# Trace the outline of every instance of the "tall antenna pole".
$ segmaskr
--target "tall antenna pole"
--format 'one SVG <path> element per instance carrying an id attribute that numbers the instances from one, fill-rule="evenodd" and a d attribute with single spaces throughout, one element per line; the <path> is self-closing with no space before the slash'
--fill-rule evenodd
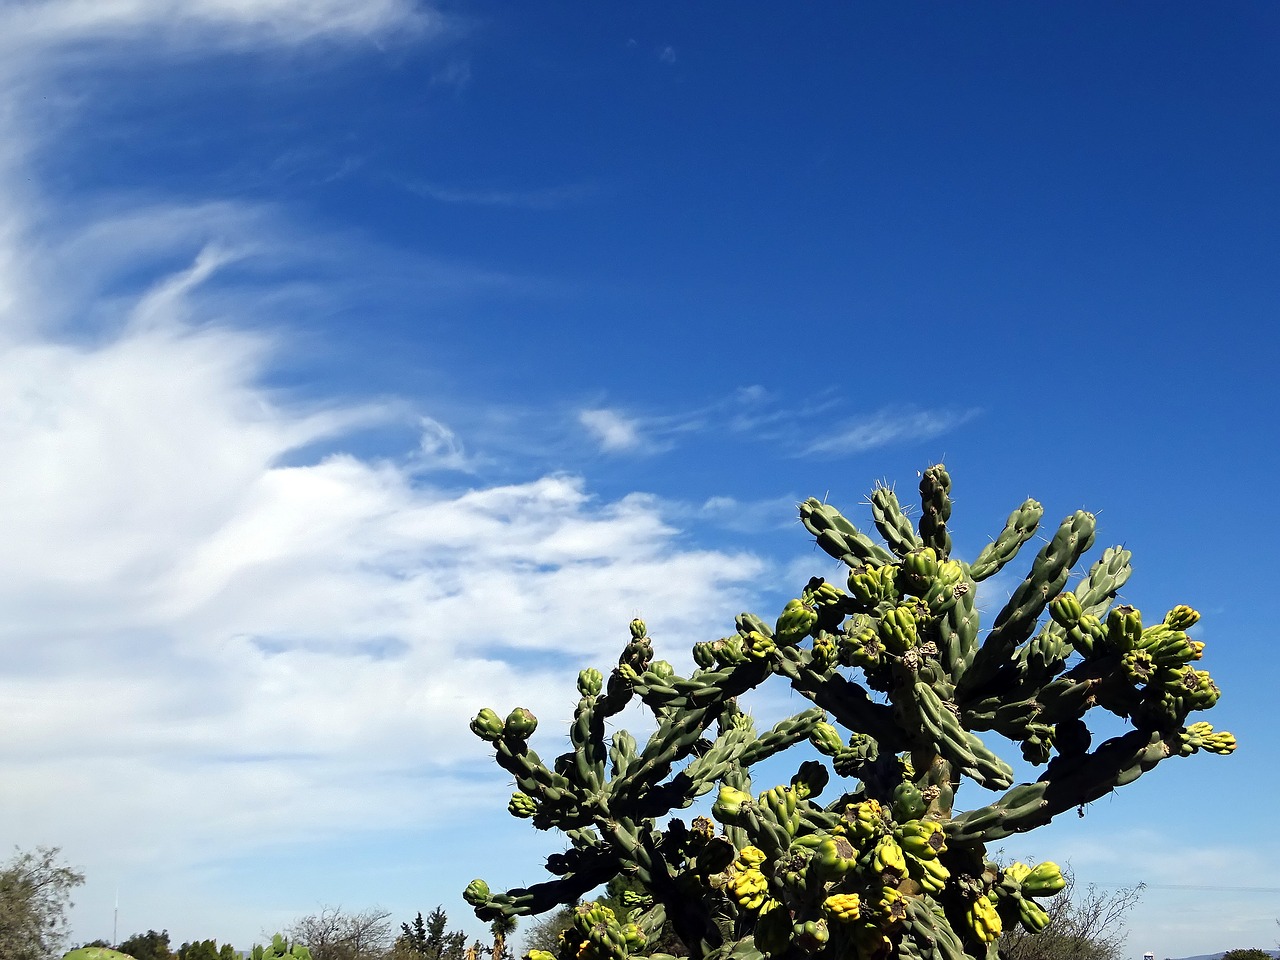
<path id="1" fill-rule="evenodd" d="M 112 947 L 118 946 L 118 919 L 119 897 L 119 887 L 117 886 L 115 901 L 115 906 L 113 916 L 113 926 Z"/>

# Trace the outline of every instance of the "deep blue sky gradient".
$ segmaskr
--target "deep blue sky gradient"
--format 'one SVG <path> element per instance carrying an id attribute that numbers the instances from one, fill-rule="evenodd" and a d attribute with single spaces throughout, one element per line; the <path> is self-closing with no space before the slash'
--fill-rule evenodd
<path id="1" fill-rule="evenodd" d="M 58 209 L 134 210 L 161 203 L 233 202 L 267 211 L 296 253 L 229 264 L 218 282 L 264 309 L 222 319 L 286 343 L 266 377 L 287 396 L 323 403 L 387 397 L 447 424 L 478 457 L 478 468 L 433 479 L 452 491 L 567 471 L 605 502 L 639 491 L 668 501 L 687 544 L 747 548 L 784 563 L 807 555 L 830 574 L 786 515 L 746 530 L 700 508 L 710 497 L 779 504 L 824 494 L 865 523 L 857 503 L 880 477 L 911 497 L 916 471 L 943 457 L 955 477 L 957 543 L 971 556 L 1028 494 L 1047 504 L 1046 524 L 1082 506 L 1100 513 L 1099 546 L 1123 540 L 1138 570 L 1125 595 L 1146 609 L 1187 601 L 1204 610 L 1209 665 L 1227 693 L 1213 719 L 1241 736 L 1239 756 L 1174 764 L 1101 806 L 1108 825 L 1188 832 L 1207 844 L 1238 842 L 1239 809 L 1222 812 L 1221 796 L 1249 797 L 1246 817 L 1272 818 L 1257 790 L 1275 768 L 1272 501 L 1277 470 L 1277 311 L 1280 295 L 1280 7 L 1267 3 L 586 4 L 452 3 L 453 31 L 428 42 L 393 35 L 280 49 L 158 51 L 127 39 L 64 49 L 45 103 L 25 103 L 22 113 L 46 134 L 29 163 L 31 178 Z M 325 856 L 393 878 L 414 872 L 394 854 L 442 842 L 392 836 L 383 849 L 336 837 L 287 855 L 308 871 Z M 208 235 L 114 273 L 102 297 L 126 296 L 187 265 Z M 920 417 L 950 426 L 843 450 L 810 449 L 848 425 Z M 600 450 L 581 429 L 578 412 L 603 407 L 632 419 L 650 443 L 629 451 Z M 409 421 L 327 442 L 362 457 L 400 457 L 416 440 Z M 1151 892 L 1133 952 L 1157 939 L 1162 898 Z M 71 327 L 87 341 L 111 328 L 110 310 Z M 801 584 L 760 584 L 759 596 L 781 603 Z M 1251 933 L 1268 929 L 1273 897 L 1254 911 Z M 1235 886 L 1269 888 L 1274 878 L 1238 876 Z M 1143 876 L 1084 878 L 1119 885 Z"/>

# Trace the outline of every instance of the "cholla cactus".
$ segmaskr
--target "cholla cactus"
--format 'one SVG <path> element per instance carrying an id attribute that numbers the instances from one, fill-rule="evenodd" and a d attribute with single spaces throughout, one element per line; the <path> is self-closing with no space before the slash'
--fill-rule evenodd
<path id="1" fill-rule="evenodd" d="M 850 567 L 844 589 L 815 577 L 771 626 L 751 613 L 738 616 L 734 635 L 693 647 L 698 669 L 686 679 L 654 655 L 643 621 L 632 621 L 630 640 L 607 680 L 595 669 L 581 672 L 569 750 L 548 767 L 527 745 L 537 720 L 521 708 L 505 719 L 486 709 L 471 724 L 518 786 L 508 810 L 539 828 L 563 830 L 572 845 L 546 862 L 554 880 L 498 894 L 478 879 L 464 893 L 481 919 L 537 913 L 578 899 L 620 873 L 646 889 L 624 917 L 597 903 L 583 905 L 563 939 L 560 960 L 625 960 L 646 955 L 646 944 L 667 919 L 695 958 L 838 958 L 932 960 L 995 959 L 1001 930 L 1018 923 L 1036 933 L 1048 920 L 1037 900 L 1063 888 L 1055 863 L 998 865 L 986 859 L 986 844 L 1040 826 L 1137 778 L 1167 757 L 1233 751 L 1235 738 L 1187 715 L 1213 706 L 1220 692 L 1207 673 L 1196 668 L 1205 646 L 1187 635 L 1199 614 L 1182 605 L 1152 624 L 1130 605 L 1111 606 L 1131 571 L 1127 550 L 1108 548 L 1067 593 L 1070 570 L 1094 543 L 1094 516 L 1079 511 L 1063 522 L 984 636 L 980 635 L 976 587 L 1009 563 L 1037 529 L 1043 508 L 1031 499 L 1012 513 L 1000 535 L 969 564 L 951 557 L 949 476 L 937 465 L 922 474 L 922 520 L 913 528 L 892 491 L 882 486 L 870 496 L 874 522 L 888 547 L 878 545 L 832 507 L 812 499 L 799 506 L 801 520 L 823 549 Z M 815 705 L 762 732 L 737 708 L 736 697 L 776 675 Z M 829 759 L 839 784 L 825 805 L 816 799 L 830 786 L 827 766 L 808 759 L 788 784 L 752 793 L 750 767 L 803 740 Z M 643 747 L 623 729 L 606 738 L 605 723 L 635 697 L 654 713 L 658 728 Z M 1013 769 L 981 739 L 988 730 L 1020 743 L 1025 760 L 1046 769 L 1037 781 L 1014 785 Z M 1096 707 L 1126 719 L 1133 729 L 1094 746 L 1084 717 Z M 954 803 L 964 778 L 1004 794 L 993 803 L 960 813 Z M 667 815 L 714 791 L 713 817 L 685 822 Z"/>

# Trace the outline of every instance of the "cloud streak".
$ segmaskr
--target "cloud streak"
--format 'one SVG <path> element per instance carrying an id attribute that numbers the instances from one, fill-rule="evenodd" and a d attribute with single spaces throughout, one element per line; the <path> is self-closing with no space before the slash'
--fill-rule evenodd
<path id="1" fill-rule="evenodd" d="M 444 30 L 444 18 L 410 0 L 38 0 L 0 5 L 0 48 L 17 51 L 92 43 L 151 43 L 173 48 L 197 46 L 242 49 L 265 46 L 292 46 L 321 40 L 379 36 L 401 31 L 420 37 Z"/>
<path id="2" fill-rule="evenodd" d="M 583 202 L 596 194 L 597 190 L 594 186 L 586 184 L 574 184 L 552 187 L 517 190 L 490 188 L 470 188 L 420 182 L 414 182 L 408 185 L 408 189 L 417 194 L 442 203 L 514 208 L 545 211 Z"/>
<path id="3" fill-rule="evenodd" d="M 10 467 L 0 501 L 7 532 L 0 549 L 0 654 L 6 663 L 0 694 L 11 719 L 0 733 L 0 752 L 9 773 L 0 811 L 21 844 L 54 835 L 92 865 L 205 856 L 211 844 L 225 853 L 314 834 L 423 823 L 423 790 L 471 795 L 451 770 L 478 759 L 466 722 L 481 705 L 521 702 L 554 718 L 566 700 L 563 665 L 608 662 L 633 616 L 642 611 L 675 650 L 711 633 L 740 607 L 761 564 L 749 556 L 682 548 L 655 500 L 639 495 L 598 502 L 578 477 L 555 475 L 504 485 L 455 490 L 426 485 L 407 467 L 338 451 L 296 466 L 284 462 L 305 446 L 399 414 L 390 406 L 314 408 L 284 402 L 257 381 L 273 357 L 270 340 L 212 325 L 165 320 L 197 310 L 200 285 L 216 281 L 216 258 L 208 257 L 145 296 L 139 322 L 92 346 L 33 337 L 0 349 L 5 419 L 0 454 Z M 423 420 L 435 450 L 454 457 L 448 428 Z M 107 774 L 129 791 L 99 790 Z"/>
<path id="4" fill-rule="evenodd" d="M 949 432 L 977 416 L 981 412 L 976 409 L 957 411 L 936 411 L 907 409 L 883 409 L 865 417 L 847 419 L 835 425 L 829 434 L 805 447 L 801 453 L 810 456 L 837 456 L 854 454 L 892 445 L 930 440 Z"/>
<path id="5" fill-rule="evenodd" d="M 578 412 L 578 420 L 607 453 L 645 453 L 677 447 L 683 437 L 725 434 L 756 443 L 767 443 L 794 457 L 830 458 L 857 454 L 884 447 L 928 441 L 950 432 L 982 414 L 980 409 L 952 410 L 928 410 L 909 406 L 888 407 L 860 416 L 839 416 L 844 403 L 833 397 L 820 397 L 789 406 L 758 385 L 742 387 L 726 398 L 683 412 L 636 412 L 613 407 L 595 407 Z M 821 414 L 822 422 L 834 424 L 825 435 L 804 445 L 795 440 L 812 434 L 811 424 Z"/>

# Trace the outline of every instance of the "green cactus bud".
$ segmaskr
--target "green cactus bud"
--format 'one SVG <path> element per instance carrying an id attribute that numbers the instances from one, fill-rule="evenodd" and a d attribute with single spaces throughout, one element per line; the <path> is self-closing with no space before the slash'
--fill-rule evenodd
<path id="1" fill-rule="evenodd" d="M 1051 861 L 1045 861 L 1032 868 L 1028 874 L 1021 880 L 1021 891 L 1025 896 L 1040 897 L 1051 895 L 1063 889 L 1067 883 L 1059 866 Z"/>
<path id="2" fill-rule="evenodd" d="M 704 641 L 693 644 L 692 652 L 694 661 L 701 669 L 711 669 L 716 663 L 716 658 L 713 649 L 712 643 Z"/>
<path id="3" fill-rule="evenodd" d="M 865 841 L 883 834 L 886 828 L 884 810 L 878 801 L 872 799 L 846 805 L 842 820 L 850 834 L 860 841 Z"/>
<path id="4" fill-rule="evenodd" d="M 749 657 L 744 645 L 744 637 L 735 635 L 712 642 L 712 650 L 717 662 L 725 666 L 739 665 L 748 661 Z"/>
<path id="5" fill-rule="evenodd" d="M 825 631 L 821 631 L 814 638 L 812 647 L 813 661 L 813 669 L 820 671 L 825 670 L 838 660 L 838 651 L 836 639 L 833 635 Z"/>
<path id="6" fill-rule="evenodd" d="M 537 805 L 533 798 L 521 792 L 517 792 L 512 795 L 508 805 L 508 811 L 513 817 L 524 819 L 532 818 L 537 812 Z"/>
<path id="7" fill-rule="evenodd" d="M 814 953 L 821 949 L 827 942 L 829 938 L 829 932 L 825 919 L 820 919 L 793 923 L 793 943 L 802 951 L 806 953 Z"/>
<path id="8" fill-rule="evenodd" d="M 912 605 L 903 604 L 885 612 L 880 621 L 878 633 L 886 648 L 893 653 L 901 654 L 917 645 L 918 633 L 917 622 Z"/>
<path id="9" fill-rule="evenodd" d="M 919 580 L 928 581 L 933 580 L 939 572 L 939 563 L 936 551 L 931 547 L 924 547 L 912 551 L 905 555 L 902 561 L 902 572 Z"/>
<path id="10" fill-rule="evenodd" d="M 895 581 L 899 567 L 893 565 L 886 565 L 877 567 L 871 566 L 854 568 L 849 575 L 847 583 L 850 595 L 861 602 L 872 605 L 887 599 L 894 599 L 896 595 Z"/>
<path id="11" fill-rule="evenodd" d="M 779 901 L 771 899 L 761 906 L 756 925 L 754 939 L 756 947 L 766 955 L 772 957 L 781 957 L 787 952 L 791 937 L 791 913 Z"/>
<path id="12" fill-rule="evenodd" d="M 767 658 L 777 650 L 777 646 L 773 638 L 757 631 L 751 631 L 742 641 L 743 651 L 752 659 L 761 660 Z"/>
<path id="13" fill-rule="evenodd" d="M 1134 649 L 1124 654 L 1121 658 L 1120 663 L 1122 672 L 1130 682 L 1136 685 L 1147 684 L 1152 678 L 1156 669 L 1156 664 L 1149 651 L 1142 649 Z"/>
<path id="14" fill-rule="evenodd" d="M 704 848 L 696 856 L 696 868 L 699 873 L 706 875 L 717 873 L 722 871 L 732 863 L 737 856 L 737 851 L 733 844 L 727 837 L 719 836 L 709 839 Z"/>
<path id="15" fill-rule="evenodd" d="M 667 681 L 675 677 L 676 673 L 672 664 L 665 660 L 656 660 L 651 662 L 648 672 L 661 681 Z"/>
<path id="16" fill-rule="evenodd" d="M 844 748 L 845 744 L 838 730 L 828 722 L 819 722 L 810 729 L 809 739 L 820 753 L 829 756 L 835 756 Z"/>
<path id="17" fill-rule="evenodd" d="M 1033 934 L 1043 931 L 1050 921 L 1049 915 L 1040 905 L 1029 899 L 1023 898 L 1018 903 L 1020 921 L 1027 930 Z"/>
<path id="18" fill-rule="evenodd" d="M 838 655 L 841 663 L 846 666 L 856 666 L 869 671 L 881 665 L 885 649 L 877 634 L 875 621 L 869 616 L 864 614 L 857 614 L 849 619 L 844 626 L 838 645 Z"/>
<path id="19" fill-rule="evenodd" d="M 495 742 L 502 737 L 504 728 L 503 722 L 491 708 L 483 708 L 470 723 L 470 728 L 475 735 L 488 742 Z"/>
<path id="20" fill-rule="evenodd" d="M 775 626 L 774 638 L 779 645 L 786 646 L 794 645 L 807 635 L 818 618 L 815 610 L 798 599 L 793 599 L 787 603 Z"/>
<path id="21" fill-rule="evenodd" d="M 1113 608 L 1108 614 L 1107 625 L 1107 640 L 1110 648 L 1122 654 L 1139 646 L 1142 632 L 1141 612 L 1132 606 L 1122 605 Z"/>
<path id="22" fill-rule="evenodd" d="M 527 740 L 537 728 L 537 718 L 527 709 L 519 706 L 508 715 L 503 728 L 503 736 L 507 741 L 519 742 Z"/>
<path id="23" fill-rule="evenodd" d="M 1063 592 L 1049 602 L 1049 610 L 1051 617 L 1058 625 L 1068 629 L 1076 625 L 1083 614 L 1082 606 L 1074 593 Z"/>
<path id="24" fill-rule="evenodd" d="M 1185 631 L 1197 623 L 1200 618 L 1200 613 L 1187 605 L 1177 605 L 1167 613 L 1164 621 L 1171 629 Z"/>
<path id="25" fill-rule="evenodd" d="M 1016 884 L 1021 885 L 1022 881 L 1031 873 L 1031 867 L 1023 862 L 1015 861 L 1003 870 L 1003 875 L 1011 880 Z"/>
<path id="26" fill-rule="evenodd" d="M 1107 629 L 1095 615 L 1085 614 L 1079 618 L 1075 624 L 1067 629 L 1067 638 L 1073 648 L 1083 656 L 1088 657 L 1092 655 L 1096 645 L 1104 644 L 1107 636 Z"/>
<path id="27" fill-rule="evenodd" d="M 809 760 L 802 763 L 798 771 L 791 779 L 791 785 L 797 797 L 802 800 L 818 797 L 829 782 L 830 775 L 825 765 L 817 761 Z"/>
<path id="28" fill-rule="evenodd" d="M 894 789 L 892 797 L 892 813 L 895 820 L 904 821 L 915 819 L 922 815 L 926 810 L 927 806 L 917 785 L 910 781 L 904 781 Z"/>
<path id="29" fill-rule="evenodd" d="M 630 634 L 633 639 L 638 641 L 645 638 L 647 634 L 647 628 L 646 623 L 642 619 L 636 618 L 629 623 Z"/>
<path id="30" fill-rule="evenodd" d="M 861 903 L 858 893 L 841 893 L 828 896 L 823 902 L 822 908 L 824 915 L 839 923 L 851 923 L 859 919 Z"/>
<path id="31" fill-rule="evenodd" d="M 894 833 L 898 843 L 905 853 L 918 859 L 934 859 L 946 851 L 946 834 L 941 824 L 936 821 L 915 819 L 900 823 Z"/>
<path id="32" fill-rule="evenodd" d="M 464 900 L 473 907 L 483 906 L 491 900 L 491 891 L 486 882 L 478 878 L 468 884 L 463 893 Z"/>
<path id="33" fill-rule="evenodd" d="M 603 676 L 599 670 L 592 668 L 588 668 L 579 672 L 577 683 L 578 691 L 582 697 L 594 697 L 599 695 L 603 686 Z"/>
<path id="34" fill-rule="evenodd" d="M 822 880 L 831 880 L 840 877 L 855 866 L 856 849 L 845 837 L 827 837 L 821 840 L 813 852 L 810 869 Z"/>
<path id="35" fill-rule="evenodd" d="M 743 804 L 752 803 L 753 799 L 750 794 L 727 785 L 721 785 L 718 792 L 717 798 L 712 808 L 712 815 L 722 823 L 732 823 L 740 816 Z"/>

